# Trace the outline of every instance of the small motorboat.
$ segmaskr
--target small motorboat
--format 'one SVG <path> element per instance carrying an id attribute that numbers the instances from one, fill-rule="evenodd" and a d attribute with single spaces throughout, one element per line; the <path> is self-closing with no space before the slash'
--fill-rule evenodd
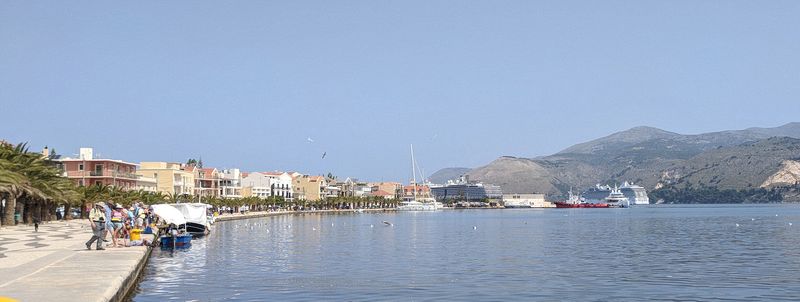
<path id="1" fill-rule="evenodd" d="M 192 234 L 183 234 L 173 235 L 169 234 L 167 235 L 163 235 L 159 238 L 162 249 L 183 248 L 187 248 L 191 246 Z"/>

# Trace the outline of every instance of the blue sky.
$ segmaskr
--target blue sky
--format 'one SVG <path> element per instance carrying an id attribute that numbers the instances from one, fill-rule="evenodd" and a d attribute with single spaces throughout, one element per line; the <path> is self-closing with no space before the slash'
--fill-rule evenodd
<path id="1" fill-rule="evenodd" d="M 535 156 L 551 154 L 574 144 L 643 124 L 681 133 L 698 133 L 755 126 L 772 127 L 800 119 L 800 1 L 425 1 L 149 1 L 129 3 L 70 1 L 1 1 L 0 11 L 0 137 L 13 142 L 28 141 L 36 149 L 48 144 L 63 154 L 74 154 L 81 145 L 94 147 L 96 153 L 128 161 L 179 161 L 201 156 L 208 167 L 238 167 L 248 171 L 293 170 L 377 180 L 407 180 L 410 176 L 408 145 L 414 143 L 418 160 L 428 174 L 447 166 L 480 166 L 502 155 Z"/>

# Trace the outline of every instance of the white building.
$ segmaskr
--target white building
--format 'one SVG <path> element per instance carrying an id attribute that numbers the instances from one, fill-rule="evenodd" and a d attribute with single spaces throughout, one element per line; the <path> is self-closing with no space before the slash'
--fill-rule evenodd
<path id="1" fill-rule="evenodd" d="M 503 194 L 502 200 L 506 208 L 529 208 L 534 207 L 538 208 L 543 207 L 556 207 L 553 203 L 545 201 L 545 197 L 544 194 Z"/>
<path id="2" fill-rule="evenodd" d="M 136 180 L 136 185 L 135 190 L 140 190 L 148 192 L 154 193 L 158 191 L 157 180 L 156 178 L 152 177 L 137 175 Z"/>
<path id="3" fill-rule="evenodd" d="M 242 175 L 239 169 L 225 169 L 220 172 L 220 196 L 223 198 L 242 198 Z"/>
<path id="4" fill-rule="evenodd" d="M 247 176 L 241 179 L 241 185 L 243 194 L 245 197 L 256 196 L 254 197 L 266 198 L 272 196 L 272 179 L 268 177 L 262 173 L 258 172 L 254 172 L 247 175 Z"/>
<path id="5" fill-rule="evenodd" d="M 293 200 L 292 191 L 292 182 L 293 178 L 291 174 L 284 172 L 264 172 L 263 174 L 267 177 L 271 179 L 271 192 L 272 196 L 282 197 L 287 200 Z"/>

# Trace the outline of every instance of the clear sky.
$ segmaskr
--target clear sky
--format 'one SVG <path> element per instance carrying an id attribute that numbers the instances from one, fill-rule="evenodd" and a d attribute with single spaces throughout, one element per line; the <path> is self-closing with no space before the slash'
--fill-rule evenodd
<path id="1" fill-rule="evenodd" d="M 62 154 L 75 154 L 81 146 L 95 147 L 95 153 L 127 161 L 180 161 L 201 156 L 207 166 L 222 168 L 239 167 L 246 171 L 283 170 L 351 176 L 373 180 L 405 180 L 410 178 L 409 144 L 414 143 L 417 159 L 428 174 L 443 167 L 484 165 L 502 154 L 529 157 L 552 154 L 573 144 L 643 124 L 681 133 L 695 133 L 760 126 L 771 127 L 800 119 L 800 1 L 357 1 L 4 1 L 0 2 L 0 137 L 13 142 L 27 141 L 36 149 L 48 144 Z"/>

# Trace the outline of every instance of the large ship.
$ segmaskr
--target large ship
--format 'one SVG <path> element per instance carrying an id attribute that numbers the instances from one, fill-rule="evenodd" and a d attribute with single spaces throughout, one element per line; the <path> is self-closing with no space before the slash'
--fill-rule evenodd
<path id="1" fill-rule="evenodd" d="M 619 199 L 622 196 L 614 196 L 615 200 L 616 201 L 621 204 L 632 205 L 645 205 L 650 203 L 646 190 L 642 187 L 628 182 L 624 182 L 623 185 L 618 188 L 618 190 L 627 200 L 627 201 Z M 588 202 L 592 203 L 605 202 L 615 188 L 607 185 L 598 185 L 582 193 L 583 198 Z"/>
<path id="2" fill-rule="evenodd" d="M 569 198 L 565 201 L 561 202 L 555 202 L 556 208 L 607 208 L 610 206 L 606 203 L 602 202 L 589 202 L 583 198 L 579 195 L 574 195 L 570 190 L 569 194 Z"/>

